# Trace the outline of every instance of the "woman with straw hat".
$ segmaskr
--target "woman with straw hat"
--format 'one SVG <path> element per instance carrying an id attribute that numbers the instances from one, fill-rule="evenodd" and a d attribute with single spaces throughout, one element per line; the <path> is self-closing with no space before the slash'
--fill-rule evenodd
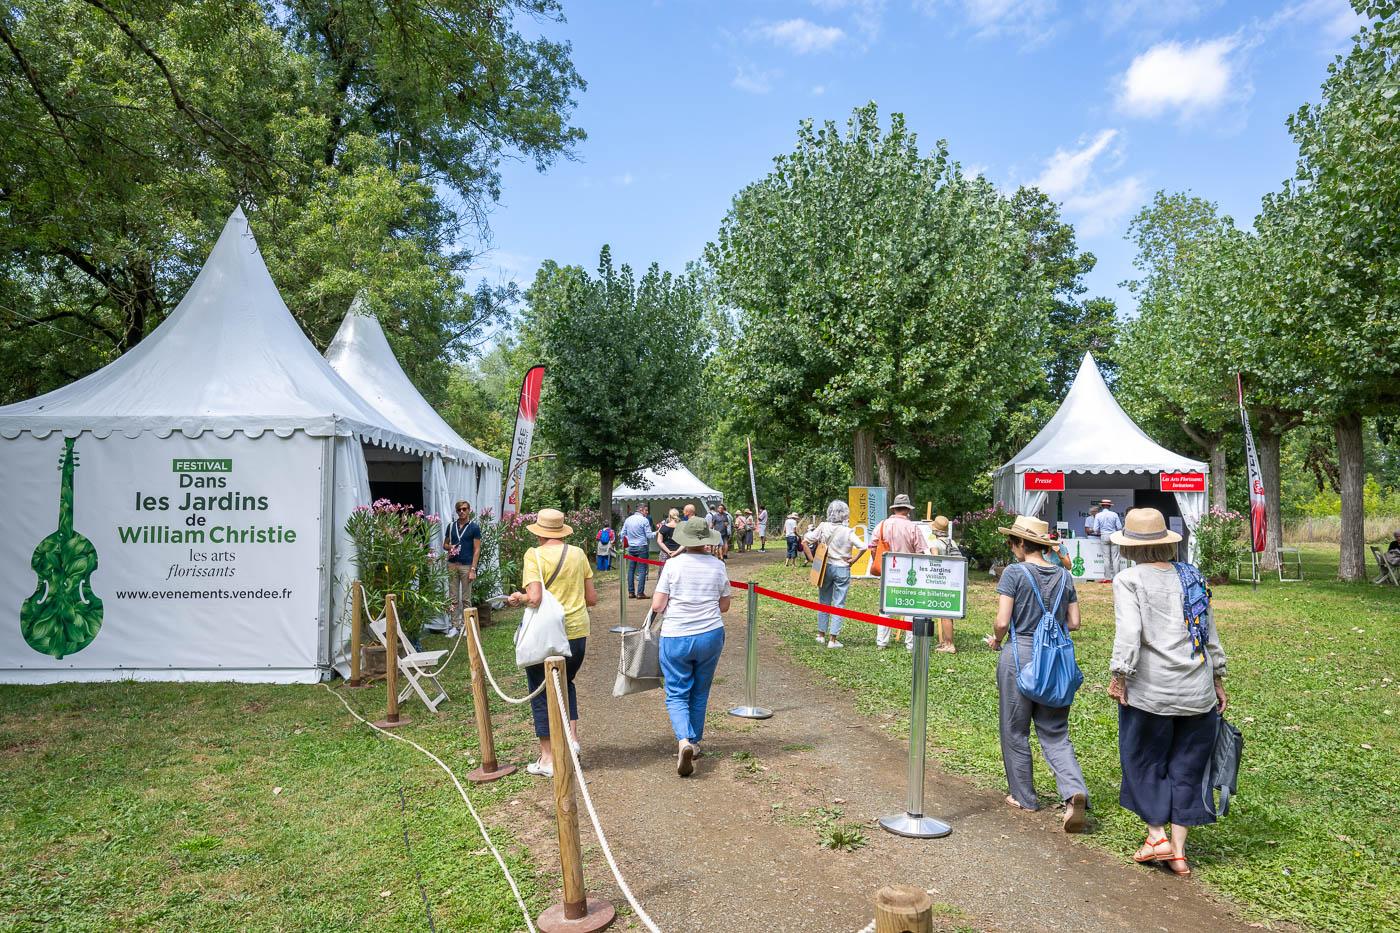
<path id="1" fill-rule="evenodd" d="M 1005 802 L 1014 809 L 1039 810 L 1039 801 L 1035 791 L 1028 731 L 1033 721 L 1041 751 L 1056 780 L 1059 795 L 1065 806 L 1063 829 L 1069 833 L 1083 830 L 1088 806 L 1087 786 L 1068 734 L 1069 707 L 1047 707 L 1022 694 L 1017 683 L 1017 671 L 1012 651 L 1002 651 L 997 667 L 1000 741 L 1009 792 Z M 998 608 L 994 633 L 987 638 L 988 645 L 999 652 L 1006 637 L 1017 637 L 1016 650 L 1023 663 L 1029 662 L 1033 649 L 1033 636 L 1044 612 L 1049 611 L 1068 632 L 1080 627 L 1080 612 L 1072 576 L 1044 556 L 1054 543 L 1047 522 L 1034 517 L 1018 515 L 1010 528 L 1000 527 L 1017 562 L 1004 569 L 998 584 Z"/>
<path id="2" fill-rule="evenodd" d="M 951 537 L 951 522 L 946 516 L 939 514 L 931 522 L 930 553 L 937 555 L 958 554 L 957 548 Z M 952 618 L 940 618 L 937 651 L 944 653 L 957 653 L 954 641 L 954 623 Z"/>
<path id="3" fill-rule="evenodd" d="M 547 508 L 538 513 L 536 522 L 527 526 L 527 530 L 537 538 L 539 545 L 525 552 L 522 585 L 524 589 L 507 597 L 508 605 L 539 607 L 546 589 L 559 601 L 565 612 L 565 629 L 571 652 L 566 662 L 570 741 L 576 750 L 578 746 L 578 706 L 574 681 L 584 657 L 590 626 L 589 608 L 599 601 L 593 581 L 593 570 L 583 549 L 568 545 L 564 539 L 574 532 L 561 511 Z M 531 701 L 535 733 L 540 743 L 540 759 L 526 766 L 527 772 L 540 776 L 552 777 L 554 765 L 550 740 L 547 692 L 542 692 Z M 545 681 L 544 664 L 525 667 L 529 689 L 533 692 Z"/>
<path id="4" fill-rule="evenodd" d="M 1134 565 L 1118 573 L 1113 580 L 1115 632 L 1108 692 L 1119 704 L 1119 741 L 1122 772 L 1120 804 L 1144 820 L 1147 838 L 1133 857 L 1139 863 L 1162 862 L 1176 875 L 1190 875 L 1185 849 L 1189 827 L 1214 823 L 1216 818 L 1203 793 L 1205 770 L 1213 754 L 1219 717 L 1228 704 L 1223 684 L 1226 662 L 1209 607 L 1203 615 L 1188 621 L 1184 610 L 1186 586 L 1204 586 L 1193 565 L 1173 563 L 1181 536 L 1169 530 L 1161 511 L 1145 508 L 1128 511 L 1123 527 L 1109 538 Z"/>
<path id="5" fill-rule="evenodd" d="M 654 613 L 664 614 L 660 643 L 660 657 L 668 713 L 678 745 L 677 772 L 683 778 L 694 772 L 694 758 L 699 756 L 710 690 L 725 640 L 723 613 L 729 610 L 731 600 L 729 583 L 723 562 L 706 551 L 721 543 L 719 533 L 710 528 L 703 518 L 690 518 L 678 526 L 673 537 L 684 551 L 667 561 L 660 574 L 651 607 Z"/>

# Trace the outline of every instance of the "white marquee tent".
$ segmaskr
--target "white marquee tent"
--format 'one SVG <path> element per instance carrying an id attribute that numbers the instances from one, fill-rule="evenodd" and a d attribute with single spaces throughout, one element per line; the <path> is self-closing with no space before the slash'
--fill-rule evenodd
<path id="1" fill-rule="evenodd" d="M 400 366 L 377 319 L 369 313 L 360 297 L 355 300 L 325 354 L 330 366 L 393 424 L 412 436 L 432 442 L 438 448 L 433 456 L 420 458 L 393 451 L 383 451 L 370 464 L 371 481 L 377 469 L 418 469 L 421 460 L 422 508 L 448 522 L 453 516 L 453 504 L 460 499 L 470 501 L 477 513 L 498 508 L 501 496 L 501 462 L 480 452 L 453 430 L 423 397 Z"/>
<path id="2" fill-rule="evenodd" d="M 30 683 L 127 679 L 200 681 L 316 682 L 343 650 L 341 618 L 345 584 L 353 575 L 343 522 L 355 507 L 370 501 L 365 449 L 392 450 L 427 458 L 443 455 L 442 445 L 392 423 L 333 370 L 301 331 L 271 280 L 242 211 L 234 210 L 199 276 L 174 312 L 137 346 L 108 366 L 59 390 L 0 409 L 0 461 L 14 500 L 0 548 L 0 613 L 15 622 L 0 625 L 0 682 Z"/>
<path id="3" fill-rule="evenodd" d="M 670 503 L 698 502 L 707 507 L 723 501 L 723 494 L 704 483 L 680 462 L 676 462 L 658 468 L 645 470 L 640 475 L 641 482 L 636 485 L 619 485 L 612 491 L 613 504 L 625 506 L 642 502 L 657 502 Z"/>
<path id="4" fill-rule="evenodd" d="M 1120 514 L 1136 502 L 1163 501 L 1160 494 L 1170 495 L 1187 530 L 1193 530 L 1207 507 L 1208 464 L 1169 451 L 1149 438 L 1117 404 L 1091 354 L 1086 353 L 1074 382 L 1057 412 L 1033 440 L 994 473 L 996 498 L 1018 514 L 1040 515 L 1046 508 L 1051 490 L 1075 494 L 1084 504 L 1100 493 L 1111 495 Z M 1054 524 L 1056 515 L 1045 516 Z"/>

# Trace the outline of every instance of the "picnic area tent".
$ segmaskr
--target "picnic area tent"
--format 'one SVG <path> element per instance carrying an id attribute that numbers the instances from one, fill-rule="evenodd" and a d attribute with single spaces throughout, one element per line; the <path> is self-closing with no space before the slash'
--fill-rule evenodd
<path id="1" fill-rule="evenodd" d="M 623 484 L 613 488 L 612 499 L 614 507 L 621 506 L 624 512 L 643 502 L 650 504 L 659 510 L 663 508 L 681 507 L 688 502 L 706 509 L 724 500 L 723 494 L 703 482 L 678 460 L 657 468 L 640 471 L 638 483 L 632 484 Z"/>
<path id="2" fill-rule="evenodd" d="M 411 501 L 445 521 L 453 519 L 453 503 L 467 499 L 478 513 L 497 510 L 501 496 L 502 462 L 477 450 L 448 425 L 430 405 L 402 369 L 377 319 L 370 313 L 362 297 L 356 297 L 325 355 L 331 367 L 392 424 L 417 438 L 431 442 L 437 449 L 428 457 L 390 449 L 367 450 L 371 488 L 382 479 L 397 486 L 421 486 L 421 498 Z"/>
<path id="3" fill-rule="evenodd" d="M 292 317 L 269 275 L 242 210 L 234 210 L 192 287 L 169 317 L 138 345 L 99 371 L 39 397 L 0 408 L 0 459 L 13 503 L 0 544 L 0 614 L 13 621 L 0 626 L 0 683 L 124 680 L 316 682 L 343 651 L 345 588 L 354 573 L 344 523 L 353 508 L 371 501 L 365 449 L 435 457 L 443 445 L 394 425 L 329 366 Z"/>
<path id="4" fill-rule="evenodd" d="M 1206 510 L 1209 465 L 1175 453 L 1156 443 L 1126 414 L 1111 393 L 1090 353 L 1086 353 L 1070 390 L 1053 417 L 1026 447 L 994 472 L 996 499 L 1018 514 L 1039 515 L 1051 523 L 1066 522 L 1072 535 L 1081 535 L 1089 504 L 1103 497 L 1112 498 L 1120 514 L 1133 507 L 1156 507 L 1169 517 L 1179 517 L 1186 531 L 1192 531 Z"/>

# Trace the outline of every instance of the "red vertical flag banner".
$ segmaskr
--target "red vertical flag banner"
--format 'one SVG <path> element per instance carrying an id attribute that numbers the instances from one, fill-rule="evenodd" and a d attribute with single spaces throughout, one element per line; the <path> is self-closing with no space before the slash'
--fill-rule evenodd
<path id="1" fill-rule="evenodd" d="M 1240 412 L 1243 427 L 1248 474 L 1252 552 L 1262 553 L 1265 549 L 1267 522 L 1266 511 L 1266 495 L 1254 441 L 1243 397 L 1242 380 L 1237 372 L 1237 384 Z"/>
<path id="2" fill-rule="evenodd" d="M 545 366 L 536 366 L 527 371 L 522 383 L 514 434 L 510 457 L 510 465 L 504 486 L 501 517 L 519 512 L 523 494 L 526 470 L 526 461 L 529 457 L 539 406 L 543 380 L 546 370 Z"/>

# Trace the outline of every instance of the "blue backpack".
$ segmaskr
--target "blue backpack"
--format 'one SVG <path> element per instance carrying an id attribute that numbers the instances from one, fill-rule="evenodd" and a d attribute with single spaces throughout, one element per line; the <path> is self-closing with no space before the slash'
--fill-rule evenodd
<path id="1" fill-rule="evenodd" d="M 1055 708 L 1068 707 L 1084 678 L 1075 658 L 1073 644 L 1068 633 L 1055 617 L 1069 575 L 1061 570 L 1052 608 L 1047 608 L 1033 570 L 1021 565 L 1042 612 L 1034 634 L 1031 660 L 1023 667 L 1020 662 L 1014 625 L 1009 637 L 1012 645 L 1013 662 L 1017 671 L 1017 685 L 1023 694 L 1041 705 Z"/>

